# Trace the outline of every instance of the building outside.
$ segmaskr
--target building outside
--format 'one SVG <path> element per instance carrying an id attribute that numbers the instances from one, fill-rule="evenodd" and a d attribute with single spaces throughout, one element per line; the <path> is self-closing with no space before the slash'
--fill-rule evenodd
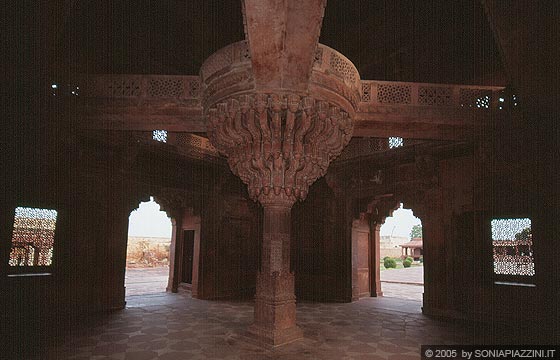
<path id="1" fill-rule="evenodd" d="M 409 238 L 405 236 L 392 236 L 380 236 L 380 255 L 382 259 L 387 256 L 391 257 L 396 258 L 400 257 L 402 255 L 402 251 L 400 245 L 401 245 L 409 241 Z"/>
<path id="2" fill-rule="evenodd" d="M 403 258 L 411 257 L 415 260 L 420 260 L 423 255 L 423 242 L 422 238 L 412 238 L 411 241 L 400 245 L 402 250 L 401 258 L 405 259 Z"/>

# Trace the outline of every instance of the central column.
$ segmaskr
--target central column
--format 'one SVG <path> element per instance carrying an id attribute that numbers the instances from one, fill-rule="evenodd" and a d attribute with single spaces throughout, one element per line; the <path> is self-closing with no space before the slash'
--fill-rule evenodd
<path id="1" fill-rule="evenodd" d="M 231 171 L 247 184 L 250 197 L 260 203 L 264 210 L 264 220 L 260 271 L 257 275 L 255 313 L 254 321 L 247 334 L 261 344 L 276 346 L 301 338 L 303 333 L 296 325 L 296 302 L 294 284 L 294 275 L 290 270 L 290 256 L 291 208 L 295 202 L 304 200 L 312 183 L 325 174 L 330 161 L 340 153 L 351 137 L 352 122 L 347 113 L 329 102 L 291 93 L 276 93 L 268 94 L 259 93 L 232 97 L 208 110 L 208 137 L 221 153 L 226 154 Z"/>
<path id="2" fill-rule="evenodd" d="M 325 174 L 331 161 L 337 157 L 352 138 L 353 119 L 358 101 L 360 85 L 359 75 L 353 64 L 341 54 L 330 48 L 316 44 L 318 33 L 311 37 L 312 31 L 300 32 L 313 38 L 313 44 L 298 42 L 288 34 L 275 38 L 279 45 L 273 49 L 274 57 L 265 49 L 258 46 L 269 43 L 261 41 L 264 32 L 269 31 L 273 34 L 283 34 L 278 28 L 253 19 L 262 19 L 260 1 L 246 1 L 249 42 L 234 43 L 218 51 L 206 60 L 201 69 L 203 88 L 202 104 L 204 108 L 208 138 L 214 147 L 226 158 L 231 171 L 247 185 L 250 198 L 264 206 L 264 221 L 260 270 L 257 276 L 254 322 L 248 329 L 247 336 L 262 345 L 277 346 L 302 338 L 302 332 L 296 325 L 296 306 L 294 274 L 290 271 L 290 256 L 291 208 L 296 201 L 304 201 L 312 184 Z M 322 1 L 300 2 L 290 0 L 287 10 L 293 23 L 289 32 L 305 27 L 321 18 L 306 18 L 302 14 L 313 13 L 322 6 Z"/>
<path id="3" fill-rule="evenodd" d="M 262 205 L 264 210 L 264 222 L 260 272 L 257 275 L 256 293 L 254 315 L 254 323 L 249 327 L 248 332 L 260 341 L 273 346 L 287 343 L 302 338 L 302 331 L 296 324 L 296 299 L 294 293 L 294 274 L 290 269 L 290 242 L 291 220 L 291 208 L 297 199 L 293 196 L 288 196 L 283 193 L 276 195 L 272 192 L 267 195 L 263 194 L 259 195 L 259 201 Z"/>

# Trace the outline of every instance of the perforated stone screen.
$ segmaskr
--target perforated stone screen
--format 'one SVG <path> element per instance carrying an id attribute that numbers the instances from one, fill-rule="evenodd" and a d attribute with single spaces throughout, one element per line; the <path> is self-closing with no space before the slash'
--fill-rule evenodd
<path id="1" fill-rule="evenodd" d="M 350 63 L 346 61 L 337 55 L 333 51 L 330 58 L 330 66 L 333 71 L 339 76 L 353 83 L 357 80 L 355 72 Z"/>
<path id="2" fill-rule="evenodd" d="M 153 130 L 152 134 L 152 138 L 153 140 L 166 143 L 167 142 L 168 134 L 166 130 Z"/>
<path id="3" fill-rule="evenodd" d="M 107 88 L 108 94 L 114 97 L 129 96 L 139 96 L 141 92 L 140 84 L 137 80 L 131 79 L 124 80 L 114 80 L 110 82 Z M 100 84 L 101 86 L 105 84 Z"/>
<path id="4" fill-rule="evenodd" d="M 491 90 L 481 89 L 475 89 L 465 88 L 460 90 L 460 103 L 462 107 L 471 107 L 487 109 L 490 108 L 491 94 Z"/>
<path id="5" fill-rule="evenodd" d="M 378 100 L 380 103 L 397 104 L 411 104 L 411 85 L 391 84 L 380 84 L 378 87 Z"/>
<path id="6" fill-rule="evenodd" d="M 15 212 L 14 223 L 12 237 L 12 243 L 9 262 L 9 266 L 48 266 L 52 264 L 52 260 L 57 214 L 56 210 L 22 207 L 16 207 Z"/>
<path id="7" fill-rule="evenodd" d="M 168 78 L 163 79 L 151 79 L 149 82 L 149 95 L 155 97 L 181 97 L 183 94 L 183 89 L 184 87 L 182 79 Z"/>
<path id="8" fill-rule="evenodd" d="M 418 99 L 418 103 L 422 105 L 441 106 L 449 106 L 453 105 L 452 92 L 452 87 L 442 87 L 424 86 L 420 86 L 419 89 Z"/>
<path id="9" fill-rule="evenodd" d="M 371 100 L 371 84 L 363 83 L 362 84 L 362 101 L 365 102 L 370 102 Z"/>
<path id="10" fill-rule="evenodd" d="M 531 222 L 530 218 L 512 218 L 508 219 L 493 219 L 491 222 L 491 227 L 493 247 L 494 273 L 500 275 L 534 276 L 535 272 L 533 256 Z"/>
<path id="11" fill-rule="evenodd" d="M 388 140 L 388 145 L 390 149 L 404 146 L 404 139 L 400 137 L 389 137 Z"/>

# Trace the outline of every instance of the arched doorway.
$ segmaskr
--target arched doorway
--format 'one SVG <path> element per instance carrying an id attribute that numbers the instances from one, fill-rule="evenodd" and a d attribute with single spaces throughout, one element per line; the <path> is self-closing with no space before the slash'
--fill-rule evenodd
<path id="1" fill-rule="evenodd" d="M 151 196 L 150 201 L 140 203 L 139 207 L 131 212 L 129 219 L 125 280 L 126 296 L 142 295 L 160 293 L 164 293 L 168 284 L 172 227 L 171 221 L 165 212 L 160 211 L 160 207 Z"/>
<path id="2" fill-rule="evenodd" d="M 382 291 L 384 296 L 416 301 L 421 305 L 424 288 L 424 279 L 422 229 L 422 224 L 420 219 L 414 216 L 413 211 L 403 207 L 402 202 L 397 210 L 393 211 L 392 216 L 386 218 L 380 229 L 380 278 Z"/>

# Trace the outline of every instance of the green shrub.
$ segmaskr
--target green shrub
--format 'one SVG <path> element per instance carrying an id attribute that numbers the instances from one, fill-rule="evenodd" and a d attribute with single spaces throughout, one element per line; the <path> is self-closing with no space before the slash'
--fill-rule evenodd
<path id="1" fill-rule="evenodd" d="M 390 256 L 386 256 L 383 258 L 383 262 L 384 261 L 391 258 Z"/>
<path id="2" fill-rule="evenodd" d="M 410 262 L 408 258 L 403 261 L 403 266 L 406 268 L 410 267 L 412 263 L 411 260 Z"/>
<path id="3" fill-rule="evenodd" d="M 419 259 L 420 263 L 423 263 L 423 257 L 420 257 L 420 261 Z"/>
<path id="4" fill-rule="evenodd" d="M 414 259 L 413 258 L 409 256 L 410 257 L 405 258 L 407 259 L 404 259 L 410 261 L 410 263 L 413 263 Z"/>
<path id="5" fill-rule="evenodd" d="M 396 268 L 397 265 L 395 259 L 391 258 L 386 258 L 384 261 L 384 267 L 387 269 L 392 268 Z"/>

